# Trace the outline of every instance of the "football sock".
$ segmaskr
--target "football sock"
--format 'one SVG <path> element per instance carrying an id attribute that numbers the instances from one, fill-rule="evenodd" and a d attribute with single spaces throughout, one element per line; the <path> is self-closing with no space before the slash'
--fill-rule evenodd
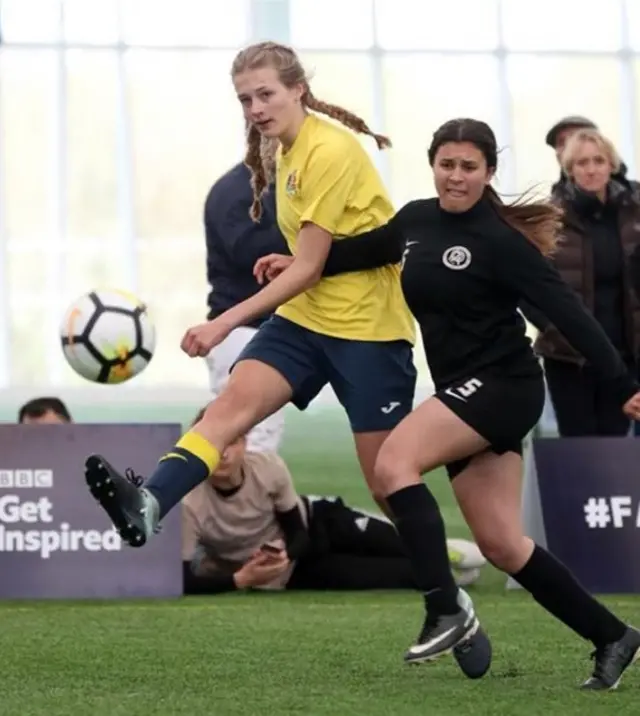
<path id="1" fill-rule="evenodd" d="M 536 545 L 530 559 L 520 571 L 511 575 L 521 586 L 525 588 L 542 607 L 582 637 L 594 643 L 596 647 L 604 646 L 620 639 L 626 631 L 626 625 L 585 590 L 569 570 L 563 564 L 547 551 Z"/>
<path id="2" fill-rule="evenodd" d="M 159 505 L 159 520 L 163 517 L 186 495 L 199 484 L 205 480 L 217 467 L 220 461 L 220 454 L 217 448 L 197 432 L 189 431 L 181 438 L 172 450 L 165 454 L 160 460 L 157 467 L 144 484 L 144 488 L 155 497 Z"/>
<path id="3" fill-rule="evenodd" d="M 387 503 L 393 514 L 396 527 L 411 562 L 417 586 L 424 595 L 427 609 L 430 615 L 445 614 L 456 614 L 460 609 L 457 599 L 458 589 L 451 571 L 447 547 L 444 523 L 436 500 L 424 483 L 419 483 L 396 491 L 387 497 Z"/>

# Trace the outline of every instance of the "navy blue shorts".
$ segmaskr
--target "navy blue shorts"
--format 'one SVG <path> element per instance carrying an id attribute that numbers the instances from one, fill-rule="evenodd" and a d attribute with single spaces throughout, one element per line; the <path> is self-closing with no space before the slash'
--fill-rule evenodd
<path id="1" fill-rule="evenodd" d="M 326 385 L 330 384 L 346 412 L 353 432 L 370 432 L 391 430 L 412 411 L 417 374 L 413 361 L 413 347 L 408 341 L 400 340 L 384 342 L 347 340 L 328 336 L 314 332 L 279 316 L 273 316 L 264 323 L 239 356 L 236 362 L 251 359 L 267 364 L 279 372 L 291 386 L 293 392 L 292 403 L 303 411 Z"/>

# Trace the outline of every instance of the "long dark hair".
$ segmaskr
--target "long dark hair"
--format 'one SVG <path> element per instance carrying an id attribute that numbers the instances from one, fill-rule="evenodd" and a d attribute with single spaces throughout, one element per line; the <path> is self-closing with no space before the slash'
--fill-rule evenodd
<path id="1" fill-rule="evenodd" d="M 523 235 L 545 255 L 552 254 L 557 244 L 562 226 L 562 209 L 548 202 L 527 199 L 528 193 L 523 194 L 510 204 L 504 203 L 493 187 L 487 186 L 485 190 L 485 196 L 495 207 L 498 213 L 506 223 Z M 498 151 L 495 135 L 490 126 L 483 121 L 467 118 L 452 119 L 439 127 L 434 134 L 428 152 L 429 163 L 433 167 L 438 149 L 445 143 L 454 142 L 468 142 L 474 145 L 483 155 L 489 169 L 493 170 L 497 168 Z"/>

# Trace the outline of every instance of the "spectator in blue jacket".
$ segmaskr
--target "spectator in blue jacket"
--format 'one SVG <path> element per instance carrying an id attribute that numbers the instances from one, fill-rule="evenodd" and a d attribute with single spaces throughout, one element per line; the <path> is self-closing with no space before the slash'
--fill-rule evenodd
<path id="1" fill-rule="evenodd" d="M 264 195 L 261 223 L 254 223 L 249 214 L 253 198 L 249 171 L 244 163 L 239 163 L 216 181 L 210 190 L 205 203 L 204 218 L 207 249 L 207 276 L 211 289 L 208 295 L 208 320 L 212 319 L 254 294 L 261 288 L 253 274 L 254 263 L 261 257 L 271 253 L 290 254 L 286 243 L 277 226 L 274 187 Z M 214 397 L 218 395 L 228 378 L 229 371 L 239 354 L 269 315 L 265 315 L 247 325 L 234 329 L 224 341 L 213 349 L 207 358 L 211 389 Z M 284 427 L 283 411 L 280 410 L 257 426 L 247 437 L 247 450 L 257 452 L 278 452 Z"/>

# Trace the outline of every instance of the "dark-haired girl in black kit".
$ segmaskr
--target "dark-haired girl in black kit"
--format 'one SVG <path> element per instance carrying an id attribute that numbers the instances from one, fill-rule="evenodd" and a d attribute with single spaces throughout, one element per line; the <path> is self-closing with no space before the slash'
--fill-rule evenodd
<path id="1" fill-rule="evenodd" d="M 503 204 L 490 185 L 498 163 L 495 134 L 487 124 L 469 118 L 447 122 L 435 132 L 429 152 L 438 198 L 407 203 L 386 226 L 358 237 L 334 241 L 323 275 L 370 268 L 403 260 L 402 283 L 406 301 L 419 323 L 436 393 L 407 416 L 387 438 L 377 458 L 376 473 L 410 556 L 425 600 L 426 620 L 417 641 L 404 656 L 407 662 L 428 661 L 449 652 L 463 638 L 465 626 L 447 556 L 444 527 L 435 499 L 420 476 L 445 464 L 462 512 L 485 556 L 529 591 L 537 602 L 585 639 L 595 644 L 595 668 L 582 687 L 590 689 L 614 689 L 628 666 L 640 653 L 640 632 L 624 623 L 585 591 L 566 567 L 523 534 L 520 503 L 522 440 L 538 422 L 544 403 L 543 373 L 525 331 L 525 323 L 517 309 L 523 299 L 537 307 L 591 363 L 630 418 L 640 418 L 640 390 L 598 323 L 588 314 L 545 257 L 553 251 L 561 219 L 559 209 L 544 203 Z M 258 261 L 256 275 L 269 278 L 287 266 L 287 260 L 276 256 Z"/>

